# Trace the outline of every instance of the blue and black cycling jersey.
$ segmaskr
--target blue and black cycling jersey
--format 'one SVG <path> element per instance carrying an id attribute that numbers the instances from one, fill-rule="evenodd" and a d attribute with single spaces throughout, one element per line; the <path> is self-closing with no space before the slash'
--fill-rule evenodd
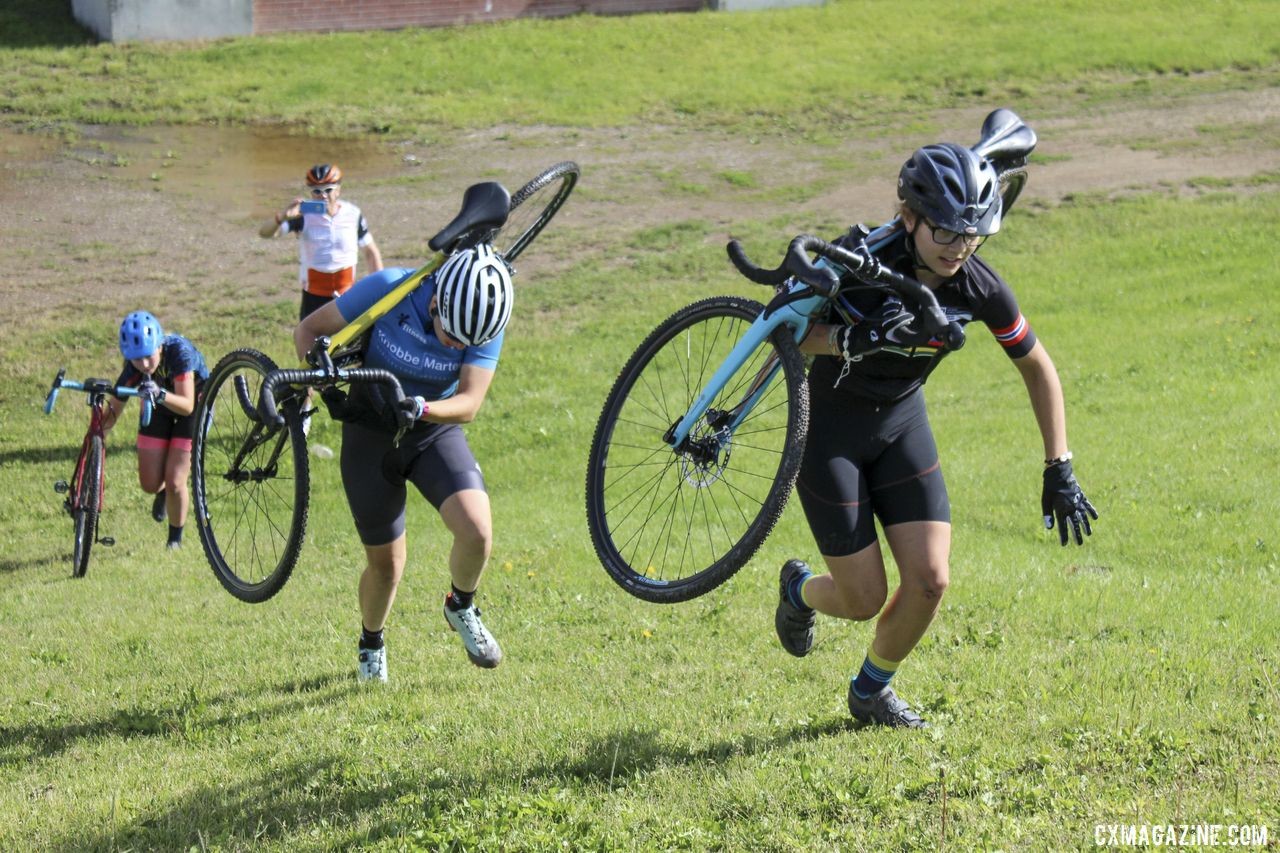
<path id="1" fill-rule="evenodd" d="M 462 350 L 452 349 L 441 343 L 434 332 L 434 324 L 428 309 L 435 290 L 435 278 L 431 276 L 376 322 L 371 330 L 363 362 L 364 367 L 386 369 L 398 378 L 406 395 L 418 395 L 430 400 L 444 399 L 456 393 L 459 375 L 463 365 L 473 365 L 491 370 L 496 369 L 503 341 L 502 334 L 478 347 L 469 346 Z M 345 321 L 350 322 L 367 310 L 414 271 L 406 268 L 386 268 L 361 279 L 334 301 Z"/>
<path id="2" fill-rule="evenodd" d="M 949 353 L 936 339 L 929 346 L 909 347 L 887 347 L 848 363 L 848 373 L 841 378 L 846 366 L 844 358 L 820 356 L 815 359 L 810 372 L 810 381 L 815 393 L 845 395 L 883 403 L 891 403 L 905 398 L 922 385 L 937 361 Z M 968 258 L 957 275 L 933 291 L 949 320 L 967 325 L 976 319 L 985 323 L 1010 358 L 1019 358 L 1031 352 L 1037 339 L 1020 311 L 1010 286 L 977 254 Z M 841 296 L 855 317 L 872 313 L 887 299 L 897 298 L 877 289 L 854 287 Z M 903 233 L 876 253 L 880 260 L 900 273 L 914 275 L 913 262 Z"/>
<path id="3" fill-rule="evenodd" d="M 194 373 L 196 386 L 200 386 L 207 379 L 209 372 L 202 354 L 187 338 L 177 334 L 166 334 L 161 345 L 162 354 L 159 366 L 151 376 L 152 380 L 167 391 L 174 391 L 174 378 L 185 373 Z M 122 371 L 115 384 L 135 388 L 143 379 L 143 374 L 134 367 L 129 360 L 125 360 Z"/>

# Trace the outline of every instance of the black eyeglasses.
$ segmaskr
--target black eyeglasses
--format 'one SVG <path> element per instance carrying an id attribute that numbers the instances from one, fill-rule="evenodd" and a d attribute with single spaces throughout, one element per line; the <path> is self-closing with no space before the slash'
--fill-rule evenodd
<path id="1" fill-rule="evenodd" d="M 934 243 L 941 246 L 951 246 L 958 240 L 963 239 L 966 246 L 976 249 L 986 241 L 988 235 L 971 235 L 963 234 L 935 225 L 925 218 L 923 222 L 930 231 Z"/>
<path id="2" fill-rule="evenodd" d="M 311 193 L 314 197 L 323 197 L 332 194 L 337 188 L 335 185 L 330 187 L 322 187 L 312 188 Z"/>

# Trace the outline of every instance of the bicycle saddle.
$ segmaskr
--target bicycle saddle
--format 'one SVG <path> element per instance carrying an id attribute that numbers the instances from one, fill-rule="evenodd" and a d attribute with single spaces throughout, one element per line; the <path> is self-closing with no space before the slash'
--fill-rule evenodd
<path id="1" fill-rule="evenodd" d="M 510 195 L 502 185 L 496 182 L 483 182 L 468 187 L 464 194 L 461 210 L 449 224 L 431 238 L 428 245 L 434 251 L 450 252 L 482 242 L 505 223 L 510 210 Z"/>
<path id="2" fill-rule="evenodd" d="M 973 152 L 992 161 L 998 171 L 1024 166 L 1038 141 L 1036 133 L 1011 110 L 1002 108 L 989 113 L 982 126 L 980 141 L 971 148 Z"/>

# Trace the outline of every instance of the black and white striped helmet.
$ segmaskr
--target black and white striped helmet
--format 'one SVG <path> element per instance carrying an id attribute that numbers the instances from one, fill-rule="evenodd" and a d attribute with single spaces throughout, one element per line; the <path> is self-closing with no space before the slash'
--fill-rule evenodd
<path id="1" fill-rule="evenodd" d="M 514 298 L 510 269 L 490 244 L 480 244 L 473 248 L 461 250 L 449 257 L 435 274 L 437 306 L 443 331 L 466 345 L 478 346 L 494 338 L 502 332 L 510 319 Z"/>

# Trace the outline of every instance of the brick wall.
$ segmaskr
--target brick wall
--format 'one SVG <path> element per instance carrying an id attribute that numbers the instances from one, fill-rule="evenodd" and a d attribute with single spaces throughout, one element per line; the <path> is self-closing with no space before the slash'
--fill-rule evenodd
<path id="1" fill-rule="evenodd" d="M 437 26 L 499 20 L 520 17 L 559 17 L 578 13 L 617 14 L 645 12 L 695 11 L 711 4 L 711 0 L 253 0 L 253 29 L 256 34 L 298 31 L 319 31 L 373 29 L 392 29 L 411 26 Z"/>

